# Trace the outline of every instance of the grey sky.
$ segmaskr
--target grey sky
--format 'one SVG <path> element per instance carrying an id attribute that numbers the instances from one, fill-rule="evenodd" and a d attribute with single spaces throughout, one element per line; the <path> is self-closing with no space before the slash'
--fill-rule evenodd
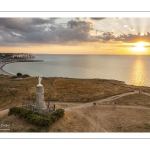
<path id="1" fill-rule="evenodd" d="M 134 42 L 140 39 L 145 40 L 149 43 L 150 36 L 149 29 L 150 23 L 150 19 L 148 18 L 102 18 L 104 17 L 98 18 L 88 18 L 83 18 L 0 18 L 0 46 L 9 46 L 25 44 L 34 44 L 38 43 L 49 44 L 72 44 L 84 42 L 107 42 L 111 41 Z M 140 33 L 141 35 L 137 34 Z"/>

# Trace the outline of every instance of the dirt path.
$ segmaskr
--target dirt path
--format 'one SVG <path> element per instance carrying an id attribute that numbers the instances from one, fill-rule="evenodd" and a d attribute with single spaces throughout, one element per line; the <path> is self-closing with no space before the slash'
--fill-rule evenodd
<path id="1" fill-rule="evenodd" d="M 101 120 L 94 119 L 90 114 L 86 114 L 82 109 L 88 109 L 88 107 L 90 108 L 91 106 L 96 107 L 108 107 L 106 108 L 111 107 L 122 108 L 126 108 L 143 109 L 150 109 L 150 108 L 149 108 L 142 106 L 134 106 L 120 105 L 116 105 L 116 106 L 108 104 L 109 105 L 105 104 L 101 104 L 104 102 L 108 101 L 112 101 L 125 96 L 134 94 L 139 93 L 139 91 L 136 91 L 132 92 L 126 93 L 118 95 L 117 95 L 102 99 L 98 99 L 98 100 L 86 103 L 76 103 L 70 104 L 66 102 L 67 106 L 67 108 L 64 108 L 66 112 L 67 111 L 74 111 L 79 115 L 87 120 L 91 128 L 90 131 L 93 132 L 99 131 L 100 132 L 107 132 L 107 130 L 103 127 L 101 123 L 102 123 Z M 8 113 L 9 111 L 9 109 L 4 109 L 6 110 L 0 111 L 0 117 L 2 117 Z M 142 94 L 144 94 L 150 96 L 150 93 L 143 92 Z M 96 103 L 96 105 L 93 105 L 93 103 Z M 63 104 L 65 104 L 65 102 L 62 103 Z M 57 103 L 59 104 L 59 102 Z M 60 103 L 61 105 L 61 101 Z M 76 105 L 73 105 L 74 104 Z"/>
<path id="2" fill-rule="evenodd" d="M 90 128 L 91 126 L 91 132 L 95 132 L 98 131 L 103 132 L 107 132 L 103 126 L 101 125 L 100 121 L 94 119 L 90 116 L 89 116 L 86 114 L 83 115 L 82 111 L 80 114 L 81 115 L 82 114 L 84 118 L 86 118 L 88 120 L 91 125 Z"/>
<path id="3" fill-rule="evenodd" d="M 0 111 L 0 117 L 2 117 L 8 113 L 9 111 L 9 109 L 4 109 L 6 110 Z"/>
<path id="4" fill-rule="evenodd" d="M 106 108 L 110 107 L 125 108 L 143 109 L 150 109 L 150 108 L 149 108 L 142 106 L 133 106 L 121 105 L 123 106 L 117 105 L 118 106 L 110 105 L 103 105 L 102 102 L 115 100 L 117 99 L 125 96 L 135 94 L 140 92 L 138 91 L 133 91 L 135 92 L 131 92 L 118 95 L 109 97 L 104 99 L 96 100 L 98 101 L 90 102 L 85 104 L 81 104 L 77 106 L 71 107 L 66 108 L 65 111 L 76 111 L 76 113 L 77 113 L 81 116 L 87 119 L 89 123 L 91 128 L 91 132 L 99 131 L 100 132 L 107 132 L 107 131 L 101 124 L 100 120 L 96 120 L 92 118 L 92 117 L 88 115 L 83 113 L 82 111 L 82 107 L 84 109 L 88 107 L 93 106 L 93 103 L 97 103 L 96 104 L 94 107 L 100 106 L 103 107 L 108 107 Z M 148 93 L 143 93 L 145 94 L 149 96 L 150 96 L 150 94 Z"/>
<path id="5" fill-rule="evenodd" d="M 94 101 L 82 104 L 80 104 L 76 106 L 65 108 L 65 111 L 71 111 L 83 108 L 89 107 L 93 105 L 93 103 L 96 103 L 96 105 L 101 105 L 102 106 L 101 102 L 102 103 L 108 101 L 112 101 L 125 96 L 135 94 L 140 92 L 137 91 L 133 91 L 135 92 L 131 92 L 118 95 L 109 97 L 107 98 Z M 142 106 L 129 106 L 125 105 L 119 106 L 117 104 L 117 107 L 135 108 L 146 109 L 150 109 L 150 108 L 149 108 Z M 105 106 L 109 107 L 107 106 L 113 107 L 115 106 L 111 105 L 104 104 L 103 106 L 107 105 Z M 150 96 L 150 94 L 145 92 L 143 93 L 142 94 L 148 95 L 146 96 Z"/>
<path id="6" fill-rule="evenodd" d="M 72 111 L 70 110 L 80 108 L 85 107 L 83 108 L 93 105 L 93 103 L 96 103 L 96 105 L 103 102 L 108 101 L 112 101 L 125 96 L 135 94 L 139 92 L 137 91 L 133 91 L 135 92 L 130 92 L 118 95 L 113 96 L 103 99 L 98 99 L 98 100 L 86 103 L 80 104 L 78 106 L 70 107 L 66 108 L 65 111 Z"/>
<path id="7" fill-rule="evenodd" d="M 144 95 L 150 96 L 150 93 L 143 92 L 140 94 L 146 94 Z"/>

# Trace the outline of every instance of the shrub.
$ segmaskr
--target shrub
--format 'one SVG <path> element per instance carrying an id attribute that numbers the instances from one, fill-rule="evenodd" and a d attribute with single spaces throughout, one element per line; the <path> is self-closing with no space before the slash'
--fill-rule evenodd
<path id="1" fill-rule="evenodd" d="M 52 123 L 56 121 L 58 118 L 56 116 L 52 115 L 51 114 L 50 119 Z"/>
<path id="2" fill-rule="evenodd" d="M 13 115 L 17 115 L 21 118 L 26 118 L 28 115 L 34 113 L 30 110 L 29 110 L 19 107 L 13 107 L 11 108 L 10 109 L 8 115 L 15 114 Z"/>
<path id="3" fill-rule="evenodd" d="M 22 73 L 17 73 L 17 77 L 22 77 Z"/>
<path id="4" fill-rule="evenodd" d="M 14 75 L 9 78 L 16 78 L 18 77 Z"/>
<path id="5" fill-rule="evenodd" d="M 50 119 L 45 118 L 35 114 L 31 114 L 27 116 L 26 121 L 29 123 L 36 125 L 45 127 L 50 125 L 51 122 Z"/>
<path id="6" fill-rule="evenodd" d="M 25 74 L 21 76 L 24 78 L 31 77 L 27 74 Z"/>
<path id="7" fill-rule="evenodd" d="M 64 109 L 57 109 L 56 111 L 52 113 L 52 116 L 57 116 L 55 117 L 60 118 L 64 116 Z"/>
<path id="8" fill-rule="evenodd" d="M 11 114 L 17 115 L 21 118 L 25 118 L 25 120 L 29 123 L 39 126 L 43 127 L 47 127 L 51 125 L 57 120 L 62 117 L 63 117 L 64 113 L 64 110 L 63 109 L 59 109 L 54 112 L 51 114 L 46 115 L 35 112 L 35 113 L 30 110 L 24 109 L 26 108 L 17 107 L 13 107 L 9 109 L 9 111 L 8 115 L 13 115 Z"/>

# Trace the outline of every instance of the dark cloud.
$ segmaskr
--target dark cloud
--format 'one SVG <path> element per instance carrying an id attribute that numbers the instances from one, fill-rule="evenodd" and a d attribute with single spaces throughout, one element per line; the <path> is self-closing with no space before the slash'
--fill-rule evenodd
<path id="1" fill-rule="evenodd" d="M 92 23 L 84 21 L 75 21 L 73 20 L 69 21 L 65 24 L 59 23 L 61 24 L 55 24 L 53 19 L 32 18 L 28 18 L 24 19 L 19 18 L 13 19 L 15 18 L 0 18 L 0 45 L 12 45 L 33 43 L 40 43 L 59 44 L 79 42 L 87 42 L 92 41 L 92 42 L 97 40 L 96 38 L 91 36 L 89 31 L 93 30 L 93 28 Z"/>
<path id="2" fill-rule="evenodd" d="M 146 34 L 142 36 L 139 34 L 138 35 L 128 34 L 124 35 L 126 34 L 122 34 L 114 39 L 114 40 L 119 41 L 128 42 L 132 43 L 133 42 L 140 42 L 138 41 L 150 42 L 150 34 L 148 31 Z"/>
<path id="3" fill-rule="evenodd" d="M 79 26 L 80 23 L 81 25 L 81 22 L 80 21 L 76 21 L 72 20 L 68 22 L 68 26 L 71 28 L 73 28 Z"/>
<path id="4" fill-rule="evenodd" d="M 76 28 L 81 29 L 82 28 L 84 30 L 88 31 L 93 29 L 92 24 L 93 23 L 82 21 L 76 21 L 72 20 L 67 23 L 68 27 L 73 28 L 71 29 Z"/>
<path id="5" fill-rule="evenodd" d="M 52 24 L 54 23 L 55 18 L 49 19 L 33 18 L 0 18 L 0 30 L 11 31 L 17 31 L 30 33 L 28 32 L 34 32 L 36 29 L 35 25 L 39 25 Z M 38 30 L 40 29 L 41 31 L 41 28 L 38 28 Z"/>
<path id="6" fill-rule="evenodd" d="M 144 35 L 143 36 L 139 35 L 129 34 L 122 34 L 118 36 L 114 36 L 114 32 L 106 32 L 98 30 L 96 30 L 96 34 L 98 32 L 101 34 L 91 35 L 90 36 L 90 32 L 93 31 L 93 24 L 90 22 L 85 21 L 81 20 L 71 20 L 66 23 L 55 23 L 56 18 L 0 18 L 0 46 L 9 46 L 18 45 L 39 44 L 37 43 L 46 44 L 71 44 L 85 42 L 95 42 L 120 41 L 127 42 L 150 41 L 150 33 L 148 32 Z M 133 30 L 132 26 L 130 28 Z"/>
<path id="7" fill-rule="evenodd" d="M 140 32 L 138 35 L 132 34 L 122 34 L 118 36 L 115 36 L 113 32 L 102 32 L 104 33 L 100 36 L 98 36 L 96 37 L 102 41 L 102 42 L 113 41 L 121 41 L 127 43 L 133 43 L 141 41 L 146 42 L 150 42 L 150 32 L 146 32 L 142 37 L 140 34 Z"/>
<path id="8" fill-rule="evenodd" d="M 96 37 L 102 41 L 102 42 L 113 41 L 120 41 L 128 43 L 132 43 L 141 41 L 146 42 L 150 42 L 150 32 L 146 32 L 142 37 L 140 34 L 140 32 L 138 35 L 132 34 L 122 34 L 118 36 L 115 36 L 113 32 L 104 32 L 99 36 Z"/>
<path id="9" fill-rule="evenodd" d="M 89 19 L 93 20 L 103 20 L 107 18 L 104 17 L 93 17 Z"/>
<path id="10" fill-rule="evenodd" d="M 115 36 L 113 32 L 103 32 L 101 36 L 99 36 L 99 40 L 100 38 L 103 42 L 113 40 L 115 39 Z"/>
<path id="11" fill-rule="evenodd" d="M 57 27 L 53 26 L 50 26 L 49 29 L 53 31 L 55 31 Z"/>
<path id="12" fill-rule="evenodd" d="M 44 19 L 40 18 L 34 18 L 30 19 L 31 21 L 31 25 L 38 25 L 49 24 L 53 24 L 55 20 L 55 18 Z"/>
<path id="13" fill-rule="evenodd" d="M 16 18 L 0 18 L 0 30 L 6 30 L 4 31 L 13 30 L 25 32 L 29 32 L 33 29 L 31 29 L 27 26 L 26 25 L 26 19 Z"/>

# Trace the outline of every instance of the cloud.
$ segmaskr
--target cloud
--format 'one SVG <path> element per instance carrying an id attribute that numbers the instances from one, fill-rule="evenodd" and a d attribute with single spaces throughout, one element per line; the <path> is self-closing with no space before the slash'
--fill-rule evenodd
<path id="1" fill-rule="evenodd" d="M 29 29 L 32 29 L 27 26 L 26 25 L 26 20 L 25 19 L 17 18 L 0 18 L 0 30 L 8 31 L 12 30 L 26 32 L 30 32 L 31 30 Z"/>
<path id="2" fill-rule="evenodd" d="M 79 28 L 77 29 L 81 28 L 79 29 L 83 28 L 81 29 L 86 30 L 88 31 L 92 29 L 93 29 L 92 24 L 92 23 L 84 21 L 77 21 L 71 20 L 72 21 L 68 21 L 67 25 L 69 25 L 67 26 L 73 29 L 74 28 Z"/>
<path id="3" fill-rule="evenodd" d="M 146 34 L 142 36 L 138 34 L 139 35 L 127 34 L 122 34 L 115 38 L 114 40 L 117 41 L 127 42 L 132 43 L 142 41 L 146 42 L 150 42 L 150 34 L 148 31 Z"/>
<path id="4" fill-rule="evenodd" d="M 131 31 L 135 31 L 135 29 L 131 27 L 129 28 Z"/>
<path id="5" fill-rule="evenodd" d="M 129 25 L 124 25 L 123 27 L 127 28 L 128 26 Z"/>
<path id="6" fill-rule="evenodd" d="M 29 20 L 32 20 L 28 22 L 32 23 L 30 24 L 33 25 L 37 25 L 50 24 L 54 24 L 54 22 L 56 18 L 43 19 L 41 18 L 33 18 Z"/>
<path id="7" fill-rule="evenodd" d="M 28 32 L 26 33 L 33 32 L 36 30 L 36 25 L 54 24 L 54 20 L 55 20 L 54 18 L 50 19 L 34 18 L 0 18 L 0 30 L 11 31 Z M 40 29 L 41 31 L 41 28 L 38 28 L 38 30 Z"/>
<path id="8" fill-rule="evenodd" d="M 114 35 L 114 32 L 104 32 L 99 36 L 97 36 L 97 40 L 98 39 L 102 42 L 115 41 L 119 41 L 127 43 L 133 43 L 141 41 L 146 42 L 150 42 L 150 32 L 146 32 L 145 34 L 141 36 L 139 33 L 138 35 L 132 34 L 121 34 L 117 36 Z"/>
<path id="9" fill-rule="evenodd" d="M 71 20 L 64 24 L 61 23 L 57 24 L 52 19 L 32 18 L 20 19 L 22 18 L 5 18 L 7 19 L 0 18 L 0 35 L 2 38 L 0 41 L 0 45 L 6 45 L 32 44 L 40 43 L 47 44 L 62 44 L 82 42 L 92 42 L 97 41 L 97 38 L 93 37 L 90 35 L 90 31 L 93 30 L 93 26 L 91 22 L 81 21 L 80 20 L 76 21 L 75 20 Z"/>
<path id="10" fill-rule="evenodd" d="M 112 40 L 116 39 L 115 38 L 115 36 L 113 32 L 103 32 L 101 36 L 99 36 L 99 40 L 100 39 L 104 42 Z"/>
<path id="11" fill-rule="evenodd" d="M 14 32 L 11 33 L 16 36 L 22 37 L 22 35 Z"/>
<path id="12" fill-rule="evenodd" d="M 74 18 L 78 21 L 80 21 L 80 18 L 78 17 Z"/>
<path id="13" fill-rule="evenodd" d="M 78 19 L 74 20 L 71 20 L 65 23 L 57 23 L 55 22 L 56 18 L 0 18 L 0 46 L 7 46 L 26 45 L 30 44 L 34 45 L 35 44 L 73 44 L 85 42 L 103 42 L 114 41 L 131 42 L 146 41 L 150 41 L 150 33 L 148 32 L 142 36 L 141 35 L 127 34 L 122 34 L 117 36 L 112 32 L 107 32 L 100 29 L 99 30 L 95 30 L 92 23 L 87 21 Z M 126 25 L 122 26 L 130 28 L 130 30 L 134 31 L 134 29 L 133 28 Z M 96 34 L 90 35 L 91 31 L 96 31 Z M 98 20 L 102 20 L 102 18 L 100 19 Z"/>
<path id="14" fill-rule="evenodd" d="M 89 19 L 93 20 L 103 20 L 107 18 L 104 17 L 93 17 Z"/>

